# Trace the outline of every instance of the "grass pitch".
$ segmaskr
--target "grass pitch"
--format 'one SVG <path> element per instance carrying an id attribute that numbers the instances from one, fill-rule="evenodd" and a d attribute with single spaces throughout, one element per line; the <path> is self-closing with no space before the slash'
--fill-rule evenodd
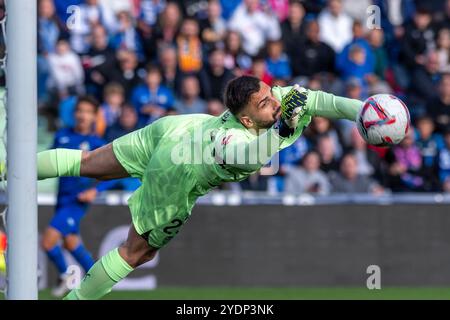
<path id="1" fill-rule="evenodd" d="M 450 300 L 450 288 L 443 287 L 438 288 L 428 287 L 389 287 L 378 290 L 369 290 L 365 288 L 251 288 L 245 287 L 239 288 L 235 287 L 233 288 L 207 287 L 203 288 L 179 287 L 162 287 L 154 290 L 144 291 L 114 291 L 104 298 L 114 300 L 120 299 L 127 300 L 238 300 L 421 300 L 425 299 L 430 300 Z M 56 299 L 50 295 L 50 290 L 44 290 L 39 293 L 39 299 L 45 300 Z M 0 299 L 4 299 L 1 294 Z"/>

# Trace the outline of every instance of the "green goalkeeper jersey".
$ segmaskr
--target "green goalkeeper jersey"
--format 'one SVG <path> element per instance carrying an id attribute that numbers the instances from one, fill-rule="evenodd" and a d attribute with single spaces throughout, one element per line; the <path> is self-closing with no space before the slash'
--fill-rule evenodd
<path id="1" fill-rule="evenodd" d="M 300 136 L 304 129 L 310 123 L 312 115 L 320 115 L 332 118 L 341 118 L 354 119 L 361 105 L 361 101 L 342 98 L 318 91 L 309 91 L 306 105 L 307 111 L 298 124 L 293 134 L 287 138 L 281 137 L 275 127 L 259 133 L 246 129 L 231 112 L 227 111 L 218 117 L 201 114 L 172 116 L 163 117 L 150 125 L 113 141 L 113 150 L 118 160 L 131 176 L 140 178 L 143 185 L 128 199 L 134 225 L 138 233 L 144 235 L 153 247 L 162 247 L 173 237 L 188 218 L 197 198 L 205 194 L 222 183 L 243 180 L 266 164 L 278 151 L 289 146 Z"/>

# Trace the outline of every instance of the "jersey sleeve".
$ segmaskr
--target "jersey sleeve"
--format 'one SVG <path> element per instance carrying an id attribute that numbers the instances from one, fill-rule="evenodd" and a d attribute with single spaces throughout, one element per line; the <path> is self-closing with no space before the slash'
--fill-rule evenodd
<path id="1" fill-rule="evenodd" d="M 307 107 L 306 115 L 314 116 L 319 116 L 331 119 L 347 119 L 353 121 L 355 121 L 359 111 L 362 106 L 363 102 L 359 100 L 336 96 L 332 94 L 321 91 L 316 91 L 308 90 Z"/>
<path id="2" fill-rule="evenodd" d="M 231 129 L 219 133 L 215 140 L 214 155 L 215 159 L 218 164 L 244 172 L 252 172 L 256 171 L 269 162 L 275 153 L 279 151 L 285 139 L 279 135 L 276 128 L 272 127 L 258 136 L 247 130 Z"/>

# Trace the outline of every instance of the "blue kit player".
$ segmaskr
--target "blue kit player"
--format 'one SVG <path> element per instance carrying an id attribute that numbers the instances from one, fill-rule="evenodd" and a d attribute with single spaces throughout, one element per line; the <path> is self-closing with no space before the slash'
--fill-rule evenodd
<path id="1" fill-rule="evenodd" d="M 64 246 L 82 267 L 86 271 L 90 269 L 94 263 L 92 256 L 82 243 L 79 229 L 80 221 L 86 213 L 90 202 L 94 200 L 98 192 L 108 189 L 114 185 L 116 181 L 101 182 L 95 186 L 95 179 L 82 177 L 60 177 L 59 182 L 56 210 L 54 215 L 42 238 L 42 245 L 49 258 L 55 265 L 60 275 L 60 285 L 52 290 L 52 294 L 56 296 L 63 296 L 68 289 L 66 283 L 68 267 L 64 257 L 61 245 L 61 239 Z M 85 151 L 91 151 L 102 146 L 106 143 L 93 133 L 93 127 L 97 117 L 98 103 L 92 97 L 83 97 L 78 100 L 75 110 L 75 128 L 63 128 L 56 133 L 53 148 L 79 149 Z"/>

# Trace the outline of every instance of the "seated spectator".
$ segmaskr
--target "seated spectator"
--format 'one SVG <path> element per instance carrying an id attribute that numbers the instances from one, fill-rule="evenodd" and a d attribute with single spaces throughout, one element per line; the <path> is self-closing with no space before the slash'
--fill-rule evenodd
<path id="1" fill-rule="evenodd" d="M 165 8 L 167 3 L 166 0 L 140 0 L 139 9 L 136 28 L 141 38 L 144 52 L 146 58 L 151 61 L 156 58 L 157 47 L 156 40 L 153 33 L 156 26 L 158 20 L 158 16 L 162 13 Z"/>
<path id="2" fill-rule="evenodd" d="M 444 73 L 449 73 L 450 71 L 450 28 L 443 28 L 438 32 L 437 45 L 437 51 L 439 62 L 439 72 Z"/>
<path id="3" fill-rule="evenodd" d="M 208 51 L 221 44 L 225 38 L 226 33 L 227 29 L 226 22 L 221 16 L 222 12 L 222 8 L 219 0 L 208 0 L 207 19 L 202 20 L 200 23 L 201 37 Z"/>
<path id="4" fill-rule="evenodd" d="M 352 152 L 355 157 L 357 161 L 357 174 L 364 176 L 372 176 L 375 172 L 374 166 L 371 162 L 379 162 L 378 155 L 371 150 L 367 148 L 367 144 L 365 140 L 361 136 L 358 131 L 358 130 L 355 124 L 351 131 L 351 146 Z"/>
<path id="5" fill-rule="evenodd" d="M 374 4 L 380 7 L 381 19 L 381 28 L 386 34 L 386 38 L 389 47 L 395 47 L 395 50 L 397 50 L 396 42 L 402 39 L 405 33 L 404 25 L 411 20 L 416 11 L 415 0 L 388 1 L 390 0 L 373 0 Z"/>
<path id="6" fill-rule="evenodd" d="M 308 137 L 312 144 L 313 148 L 317 146 L 319 139 L 323 136 L 327 136 L 331 138 L 333 142 L 336 155 L 336 158 L 338 158 L 342 155 L 343 151 L 341 142 L 341 138 L 338 132 L 334 127 L 334 123 L 330 119 L 322 117 L 313 117 L 311 124 L 304 133 Z"/>
<path id="7" fill-rule="evenodd" d="M 416 120 L 416 139 L 415 143 L 421 152 L 422 158 L 422 174 L 425 180 L 424 188 L 428 191 L 439 191 L 439 183 L 437 171 L 437 160 L 438 154 L 444 143 L 442 136 L 437 133 L 433 133 L 435 126 L 430 116 L 422 116 Z"/>
<path id="8" fill-rule="evenodd" d="M 155 40 L 158 47 L 162 45 L 176 45 L 176 40 L 182 20 L 182 14 L 180 8 L 176 2 L 168 2 L 167 4 L 159 16 L 157 23 L 154 28 L 152 36 Z"/>
<path id="9" fill-rule="evenodd" d="M 77 14 L 77 21 L 74 22 L 69 29 L 71 36 L 70 40 L 71 46 L 76 53 L 86 53 L 89 47 L 89 35 L 91 34 L 93 26 L 101 25 L 106 28 L 109 34 L 115 34 L 117 23 L 113 11 L 108 7 L 101 4 L 99 0 L 86 0 L 85 3 L 79 5 L 79 11 Z"/>
<path id="10" fill-rule="evenodd" d="M 384 81 L 388 67 L 388 54 L 384 45 L 385 44 L 384 39 L 384 33 L 382 29 L 372 29 L 368 34 L 368 41 L 370 45 L 371 50 L 374 57 L 374 76 L 379 77 L 377 78 Z"/>
<path id="11" fill-rule="evenodd" d="M 226 109 L 221 100 L 217 99 L 212 99 L 207 101 L 207 113 L 213 116 L 220 116 Z"/>
<path id="12" fill-rule="evenodd" d="M 431 24 L 432 22 L 432 17 L 430 11 L 424 7 L 420 7 L 416 11 L 413 17 L 412 21 L 408 22 L 405 27 L 405 33 L 402 41 L 401 56 L 402 61 L 408 68 L 413 68 L 426 65 L 426 53 L 434 48 L 435 45 L 434 40 L 435 35 Z"/>
<path id="13" fill-rule="evenodd" d="M 202 67 L 202 45 L 201 40 L 199 36 L 199 28 L 198 23 L 195 19 L 187 18 L 183 20 L 180 31 L 180 34 L 177 36 L 176 41 L 178 56 L 178 64 L 181 72 L 186 73 L 194 73 L 199 71 Z"/>
<path id="14" fill-rule="evenodd" d="M 60 37 L 63 26 L 61 22 L 55 12 L 55 8 L 53 0 L 40 0 L 38 6 L 38 52 L 45 55 L 49 53 L 53 53 L 56 49 L 56 45 L 57 41 Z"/>
<path id="15" fill-rule="evenodd" d="M 226 68 L 232 71 L 237 76 L 243 75 L 244 70 L 250 69 L 252 62 L 251 57 L 244 52 L 242 48 L 242 41 L 239 32 L 229 31 L 225 38 L 225 57 L 224 64 Z"/>
<path id="16" fill-rule="evenodd" d="M 292 75 L 292 73 L 288 56 L 283 51 L 283 44 L 281 40 L 276 41 L 270 41 L 267 45 L 268 58 L 266 59 L 266 63 L 268 71 L 274 78 L 289 80 Z"/>
<path id="17" fill-rule="evenodd" d="M 122 111 L 122 105 L 124 102 L 125 97 L 123 88 L 120 84 L 116 83 L 110 83 L 104 87 L 103 103 L 100 106 L 99 111 L 97 115 L 96 128 L 96 134 L 103 138 L 106 129 L 114 124 L 118 119 Z"/>
<path id="18" fill-rule="evenodd" d="M 159 16 L 163 11 L 166 6 L 166 0 L 140 0 L 138 20 L 138 24 L 137 25 L 142 35 L 151 35 L 152 29 L 156 24 Z"/>
<path id="19" fill-rule="evenodd" d="M 181 97 L 175 101 L 174 107 L 178 114 L 206 113 L 207 107 L 205 101 L 199 97 L 200 90 L 198 78 L 194 76 L 187 76 L 183 78 L 181 88 Z"/>
<path id="20" fill-rule="evenodd" d="M 327 7 L 319 14 L 318 21 L 320 28 L 320 40 L 331 46 L 336 53 L 340 53 L 346 44 L 350 42 L 352 38 L 352 19 L 343 10 L 341 0 L 328 0 Z"/>
<path id="21" fill-rule="evenodd" d="M 321 79 L 319 75 L 317 74 L 308 79 L 308 83 L 306 87 L 310 89 L 310 90 L 314 90 L 316 91 L 320 90 L 324 91 L 323 90 Z"/>
<path id="22" fill-rule="evenodd" d="M 360 79 L 362 84 L 363 94 L 368 95 L 369 89 L 367 79 L 374 73 L 373 65 L 369 63 L 367 57 L 366 52 L 363 47 L 358 44 L 353 44 L 348 51 L 348 56 L 340 58 L 340 64 L 338 64 L 339 70 L 342 76 L 343 80 L 347 80 L 351 78 L 356 78 Z"/>
<path id="23" fill-rule="evenodd" d="M 232 31 L 237 31 L 242 38 L 243 48 L 245 52 L 251 56 L 256 56 L 264 46 L 265 42 L 268 40 L 279 40 L 281 37 L 281 32 L 279 23 L 276 17 L 261 10 L 260 4 L 260 0 L 243 0 L 242 2 L 235 11 L 229 22 L 229 29 Z"/>
<path id="24" fill-rule="evenodd" d="M 438 157 L 438 161 L 439 179 L 442 184 L 442 188 L 446 193 L 450 192 L 450 131 L 446 131 L 444 134 L 444 139 L 445 143 L 443 148 L 440 151 Z"/>
<path id="25" fill-rule="evenodd" d="M 138 68 L 138 59 L 136 55 L 133 51 L 125 50 L 120 50 L 117 54 L 117 58 L 119 62 L 118 68 L 114 69 L 111 76 L 109 80 L 121 84 L 125 91 L 127 99 L 131 98 L 131 95 L 134 88 L 142 83 L 142 79 L 140 76 L 140 71 Z"/>
<path id="26" fill-rule="evenodd" d="M 57 42 L 56 51 L 57 52 L 48 54 L 48 60 L 50 75 L 50 83 L 49 87 L 57 92 L 58 97 L 62 98 L 65 97 L 71 93 L 82 94 L 84 91 L 84 73 L 80 59 L 76 53 L 72 51 L 67 40 L 61 39 Z"/>
<path id="27" fill-rule="evenodd" d="M 160 70 L 155 66 L 149 66 L 147 69 L 146 84 L 136 87 L 133 91 L 131 101 L 138 114 L 139 120 L 139 126 L 144 126 L 151 123 L 166 114 L 169 108 L 173 107 L 174 99 L 172 91 L 161 84 L 162 79 Z"/>
<path id="28" fill-rule="evenodd" d="M 429 100 L 426 107 L 427 113 L 432 117 L 435 124 L 438 132 L 442 133 L 450 129 L 450 73 L 445 73 L 441 78 L 438 89 L 438 97 Z"/>
<path id="29" fill-rule="evenodd" d="M 338 157 L 336 156 L 335 145 L 332 137 L 327 135 L 319 137 L 317 144 L 317 150 L 319 153 L 321 161 L 320 169 L 326 173 L 332 172 L 333 171 L 337 171 L 339 167 Z"/>
<path id="30" fill-rule="evenodd" d="M 285 184 L 285 192 L 297 194 L 298 193 L 312 193 L 321 195 L 325 195 L 329 193 L 330 187 L 327 175 L 320 170 L 320 161 L 319 154 L 315 151 L 310 151 L 302 158 L 302 166 L 294 167 L 290 168 L 287 172 Z"/>
<path id="31" fill-rule="evenodd" d="M 384 75 L 381 79 L 375 74 L 376 70 L 376 60 L 371 46 L 364 37 L 364 31 L 361 22 L 355 21 L 353 25 L 353 39 L 349 44 L 345 46 L 341 53 L 337 56 L 336 67 L 342 75 L 345 81 L 349 77 L 358 77 L 362 80 L 363 88 L 363 92 L 367 95 L 371 95 L 379 93 L 389 93 L 392 91 L 386 82 L 382 81 Z M 382 31 L 378 29 L 373 29 L 376 30 L 374 34 L 382 35 Z M 382 47 L 382 42 L 377 45 Z M 382 41 L 382 37 L 378 42 Z M 378 72 L 386 72 L 382 70 Z"/>
<path id="32" fill-rule="evenodd" d="M 345 86 L 345 96 L 349 98 L 364 101 L 367 96 L 363 96 L 362 87 L 362 81 L 357 78 L 351 78 L 346 81 Z M 344 145 L 349 147 L 352 143 L 352 133 L 355 126 L 354 122 L 344 119 L 340 119 L 335 121 L 336 126 L 338 129 Z"/>
<path id="33" fill-rule="evenodd" d="M 208 64 L 205 66 L 203 68 L 199 74 L 199 78 L 201 86 L 202 94 L 203 98 L 207 100 L 212 99 L 222 99 L 223 93 L 226 85 L 230 80 L 234 78 L 233 72 L 225 67 L 225 54 L 223 50 L 219 49 L 215 49 L 209 53 L 208 60 Z"/>
<path id="34" fill-rule="evenodd" d="M 138 117 L 136 111 L 134 107 L 130 105 L 124 105 L 121 112 L 120 116 L 116 122 L 111 126 L 107 127 L 104 137 L 106 141 L 111 142 L 115 139 L 118 138 L 135 130 L 138 129 Z"/>
<path id="35" fill-rule="evenodd" d="M 347 193 L 351 194 L 358 193 L 365 193 L 380 194 L 384 192 L 383 188 L 375 181 L 365 175 L 358 175 L 358 165 L 357 158 L 352 154 L 350 153 L 343 156 L 340 166 L 340 173 L 334 172 L 329 175 L 333 194 L 334 193 Z"/>
<path id="36" fill-rule="evenodd" d="M 345 96 L 352 99 L 357 99 L 363 101 L 368 97 L 364 96 L 362 90 L 362 83 L 361 79 L 354 77 L 348 79 L 345 84 L 346 86 Z"/>
<path id="37" fill-rule="evenodd" d="M 415 68 L 412 74 L 409 91 L 410 95 L 410 99 L 415 99 L 413 104 L 421 105 L 426 103 L 426 101 L 434 99 L 438 96 L 437 84 L 440 80 L 439 65 L 439 59 L 437 53 L 434 51 L 430 51 L 427 55 L 425 65 L 423 66 L 420 65 Z M 417 111 L 413 108 L 409 108 L 413 116 L 417 113 L 417 114 L 421 114 L 426 110 L 419 110 Z"/>
<path id="38" fill-rule="evenodd" d="M 165 45 L 160 47 L 158 54 L 158 58 L 159 64 L 161 68 L 162 76 L 163 80 L 162 81 L 163 85 L 170 89 L 174 92 L 179 92 L 181 73 L 178 67 L 177 54 L 175 46 Z"/>
<path id="39" fill-rule="evenodd" d="M 126 11 L 122 11 L 117 14 L 118 25 L 118 29 L 116 33 L 112 38 L 111 42 L 113 48 L 118 49 L 123 49 L 135 52 L 137 56 L 139 61 L 144 61 L 144 51 L 141 39 L 135 27 L 133 19 L 130 13 Z"/>
<path id="40" fill-rule="evenodd" d="M 335 52 L 329 45 L 321 41 L 319 35 L 320 34 L 319 25 L 315 19 L 307 23 L 305 28 L 306 38 L 304 42 L 298 43 L 295 49 L 297 51 L 292 51 L 290 54 L 292 64 L 291 66 L 295 76 L 300 75 L 309 77 L 320 72 L 328 72 L 333 73 L 335 70 Z"/>
<path id="41" fill-rule="evenodd" d="M 252 59 L 252 63 L 251 67 L 245 74 L 253 76 L 259 79 L 265 83 L 270 86 L 272 86 L 273 78 L 267 69 L 267 65 L 265 59 L 261 56 L 257 56 Z"/>
<path id="42" fill-rule="evenodd" d="M 286 20 L 282 22 L 281 27 L 283 45 L 285 50 L 291 61 L 293 70 L 295 75 L 299 75 L 295 72 L 297 71 L 296 66 L 300 61 L 298 55 L 302 50 L 302 45 L 305 40 L 305 24 L 304 20 L 305 12 L 304 6 L 300 0 L 289 0 L 289 7 L 288 16 Z"/>
<path id="43" fill-rule="evenodd" d="M 444 142 L 442 136 L 438 133 L 434 133 L 435 126 L 431 117 L 425 115 L 416 119 L 416 129 L 415 143 L 418 147 L 421 152 L 423 164 L 424 167 L 429 168 L 433 168 L 435 165 L 437 156 L 439 151 L 443 146 Z"/>
<path id="44" fill-rule="evenodd" d="M 364 30 L 361 21 L 354 21 L 352 27 L 352 40 L 347 44 L 345 46 L 341 52 L 337 55 L 336 64 L 337 68 L 340 72 L 344 71 L 345 65 L 348 58 L 350 49 L 355 45 L 357 45 L 363 50 L 366 59 L 364 64 L 366 69 L 373 73 L 375 64 L 373 53 L 370 46 L 368 42 L 365 38 Z"/>
<path id="45" fill-rule="evenodd" d="M 87 92 L 94 95 L 99 98 L 100 98 L 102 92 L 102 88 L 106 83 L 110 79 L 114 76 L 115 69 L 117 68 L 117 62 L 115 50 L 110 47 L 108 43 L 108 37 L 105 29 L 102 25 L 98 25 L 93 27 L 90 39 L 90 47 L 87 53 L 82 56 L 82 62 L 86 75 L 86 80 Z"/>
<path id="46" fill-rule="evenodd" d="M 425 182 L 422 176 L 422 157 L 419 148 L 414 143 L 414 139 L 415 133 L 413 128 L 410 129 L 402 142 L 390 149 L 386 155 L 386 160 L 389 165 L 389 185 L 391 190 L 395 192 L 408 191 L 423 191 Z"/>

